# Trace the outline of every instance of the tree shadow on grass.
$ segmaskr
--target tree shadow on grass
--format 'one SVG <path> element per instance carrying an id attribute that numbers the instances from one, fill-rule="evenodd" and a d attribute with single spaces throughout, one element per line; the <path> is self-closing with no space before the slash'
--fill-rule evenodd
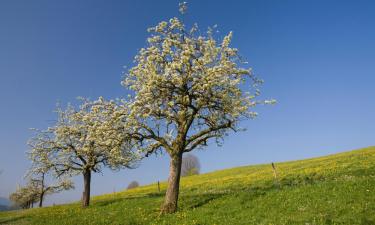
<path id="1" fill-rule="evenodd" d="M 277 191 L 283 188 L 279 184 L 273 181 L 270 181 L 254 186 L 251 185 L 247 187 L 241 186 L 233 187 L 226 190 L 218 190 L 217 192 L 211 193 L 191 195 L 186 195 L 181 198 L 182 202 L 182 208 L 187 209 L 192 209 L 200 207 L 210 203 L 215 200 L 228 196 L 236 198 L 236 197 L 240 198 L 244 202 L 252 201 L 257 198 L 265 195 L 271 191 Z"/>
<path id="2" fill-rule="evenodd" d="M 296 186 L 311 185 L 325 181 L 327 179 L 321 174 L 316 173 L 312 172 L 314 173 L 303 174 L 299 174 L 290 176 L 283 177 L 279 182 L 281 187 L 291 187 Z"/>
<path id="3" fill-rule="evenodd" d="M 0 224 L 8 224 L 12 222 L 17 222 L 15 221 L 21 220 L 25 218 L 24 216 L 18 216 L 20 217 L 15 217 L 7 219 L 2 220 L 1 218 L 0 220 Z"/>
<path id="4" fill-rule="evenodd" d="M 152 193 L 146 194 L 146 197 L 156 198 L 159 197 L 164 197 L 165 195 L 165 193 L 163 192 L 159 192 L 155 193 L 156 192 Z"/>
<path id="5" fill-rule="evenodd" d="M 114 199 L 102 200 L 96 201 L 93 203 L 97 206 L 105 206 L 116 203 L 129 200 L 133 200 L 145 198 L 158 198 L 164 196 L 164 193 L 148 193 L 148 194 L 137 196 L 120 197 L 112 198 Z"/>
<path id="6" fill-rule="evenodd" d="M 180 199 L 180 204 L 182 209 L 192 209 L 200 207 L 205 205 L 209 203 L 214 200 L 218 199 L 226 195 L 237 195 L 247 201 L 267 194 L 267 192 L 280 190 L 286 188 L 303 185 L 310 185 L 324 180 L 323 176 L 313 173 L 309 174 L 284 177 L 279 180 L 269 180 L 263 183 L 258 184 L 255 186 L 250 185 L 249 187 L 243 186 L 239 187 L 235 185 L 227 190 L 223 191 L 218 190 L 218 192 L 211 193 L 199 194 L 182 195 Z M 119 202 L 130 200 L 143 199 L 141 198 L 153 199 L 160 198 L 164 197 L 165 193 L 163 192 L 154 192 L 141 195 L 137 196 L 117 197 L 111 199 L 105 200 L 95 201 L 95 205 L 100 207 L 105 206 Z M 188 191 L 194 191 L 198 190 L 198 188 L 194 188 Z"/>
<path id="7" fill-rule="evenodd" d="M 184 209 L 192 209 L 200 207 L 210 203 L 212 201 L 220 198 L 225 194 L 221 193 L 210 193 L 208 194 L 202 194 L 190 195 L 186 195 L 182 196 L 181 201 L 181 208 Z"/>

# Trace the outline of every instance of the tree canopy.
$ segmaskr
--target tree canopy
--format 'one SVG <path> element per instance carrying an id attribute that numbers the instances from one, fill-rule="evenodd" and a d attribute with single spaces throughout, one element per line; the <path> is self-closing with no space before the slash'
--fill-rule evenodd
<path id="1" fill-rule="evenodd" d="M 58 119 L 55 125 L 43 131 L 38 131 L 36 136 L 30 140 L 31 150 L 29 154 L 33 163 L 43 169 L 53 169 L 55 177 L 68 176 L 83 174 L 84 178 L 84 182 L 83 207 L 89 206 L 90 190 L 91 172 L 100 172 L 104 166 L 114 170 L 122 168 L 133 168 L 136 164 L 138 157 L 136 153 L 126 146 L 123 135 L 124 127 L 119 121 L 123 120 L 127 113 L 126 108 L 120 106 L 113 101 L 105 101 L 102 97 L 98 100 L 93 102 L 86 99 L 82 99 L 82 104 L 77 108 L 70 104 L 66 109 L 57 108 Z"/>

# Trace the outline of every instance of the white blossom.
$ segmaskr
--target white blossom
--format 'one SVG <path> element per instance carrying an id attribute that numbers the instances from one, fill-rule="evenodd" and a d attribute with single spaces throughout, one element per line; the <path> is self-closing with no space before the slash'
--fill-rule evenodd
<path id="1" fill-rule="evenodd" d="M 239 121 L 244 118 L 255 118 L 258 114 L 252 110 L 256 105 L 274 103 L 274 101 L 262 101 L 255 99 L 260 95 L 259 86 L 263 81 L 255 77 L 250 68 L 244 68 L 241 59 L 238 54 L 238 49 L 230 46 L 233 35 L 232 31 L 223 38 L 221 42 L 216 40 L 213 35 L 214 28 L 210 28 L 206 37 L 200 35 L 196 23 L 190 31 L 186 33 L 184 24 L 177 18 L 172 18 L 168 22 L 162 21 L 156 26 L 149 29 L 151 36 L 148 40 L 148 46 L 141 49 L 135 59 L 136 65 L 129 70 L 122 84 L 134 91 L 134 96 L 129 103 L 129 113 L 127 125 L 133 132 L 132 137 L 140 142 L 132 144 L 147 154 L 163 149 L 172 155 L 180 151 L 186 152 L 205 146 L 208 140 L 213 139 L 219 142 L 230 130 L 237 131 Z M 171 130 L 177 131 L 171 134 Z"/>

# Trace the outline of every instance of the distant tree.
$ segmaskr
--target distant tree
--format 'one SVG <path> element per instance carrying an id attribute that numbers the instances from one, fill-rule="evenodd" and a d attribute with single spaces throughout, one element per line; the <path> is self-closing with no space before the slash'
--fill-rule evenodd
<path id="1" fill-rule="evenodd" d="M 183 154 L 206 146 L 210 139 L 220 145 L 222 141 L 231 131 L 235 132 L 241 130 L 238 125 L 242 120 L 256 117 L 257 113 L 252 109 L 259 104 L 273 103 L 273 101 L 260 101 L 255 98 L 261 94 L 257 86 L 263 82 L 256 78 L 249 68 L 243 68 L 244 62 L 238 54 L 238 49 L 230 46 L 232 37 L 231 32 L 220 41 L 215 39 L 215 29 L 209 29 L 206 35 L 199 31 L 196 25 L 189 29 L 177 18 L 173 18 L 168 21 L 163 21 L 148 30 L 151 34 L 147 41 L 147 46 L 141 49 L 135 58 L 136 65 L 129 70 L 121 84 L 133 91 L 134 95 L 130 97 L 130 113 L 127 120 L 127 124 L 132 130 L 131 138 L 136 143 L 133 147 L 143 152 L 146 156 L 163 150 L 167 152 L 170 157 L 170 169 L 165 199 L 161 211 L 163 213 L 174 213 L 177 209 L 180 182 L 182 159 Z M 186 3 L 180 3 L 180 11 L 183 15 L 186 10 Z"/>
<path id="2" fill-rule="evenodd" d="M 37 188 L 33 182 L 29 182 L 26 186 L 23 187 L 19 186 L 15 192 L 10 194 L 9 198 L 15 205 L 24 209 L 31 208 L 35 202 L 36 203 L 39 199 L 39 196 Z"/>
<path id="3" fill-rule="evenodd" d="M 182 161 L 181 172 L 181 176 L 189 176 L 199 174 L 200 170 L 200 164 L 199 159 L 195 156 L 191 154 L 187 154 L 187 155 L 183 157 Z"/>
<path id="4" fill-rule="evenodd" d="M 126 115 L 126 108 L 120 109 L 114 101 L 107 102 L 101 97 L 99 100 L 92 102 L 82 98 L 82 105 L 77 109 L 70 104 L 66 109 L 57 109 L 58 119 L 57 123 L 53 126 L 44 131 L 39 131 L 35 137 L 31 139 L 30 144 L 32 147 L 30 153 L 32 161 L 38 164 L 45 165 L 52 168 L 55 177 L 57 178 L 82 174 L 84 179 L 84 189 L 82 197 L 82 207 L 89 207 L 90 196 L 91 172 L 101 172 L 103 166 L 116 170 L 122 168 L 133 168 L 138 158 L 138 156 L 128 148 L 122 138 L 118 134 L 120 129 L 122 134 L 124 127 L 120 125 L 119 120 L 123 120 Z"/>
<path id="5" fill-rule="evenodd" d="M 127 188 L 128 190 L 131 189 L 135 188 L 139 186 L 139 183 L 136 181 L 132 181 L 128 186 Z"/>
<path id="6" fill-rule="evenodd" d="M 43 207 L 43 201 L 46 195 L 51 194 L 58 193 L 64 190 L 68 190 L 74 188 L 73 184 L 71 180 L 63 179 L 59 178 L 57 183 L 53 184 L 48 184 L 46 180 L 47 176 L 51 173 L 49 171 L 51 167 L 48 165 L 40 165 L 34 163 L 38 162 L 44 162 L 46 161 L 39 160 L 35 160 L 32 168 L 31 168 L 26 176 L 30 178 L 30 182 L 34 185 L 32 186 L 35 187 L 35 191 L 38 195 L 39 199 L 39 207 Z"/>

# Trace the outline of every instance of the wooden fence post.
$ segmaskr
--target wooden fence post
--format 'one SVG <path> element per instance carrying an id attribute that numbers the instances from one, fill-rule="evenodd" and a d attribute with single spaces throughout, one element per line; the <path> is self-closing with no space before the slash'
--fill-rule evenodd
<path id="1" fill-rule="evenodd" d="M 277 181 L 277 173 L 276 168 L 273 162 L 271 163 L 273 170 L 274 177 Z"/>
<path id="2" fill-rule="evenodd" d="M 277 171 L 274 163 L 272 161 L 271 165 L 272 165 L 274 180 L 275 178 L 275 184 L 279 187 L 280 187 L 280 183 L 279 183 Z"/>

